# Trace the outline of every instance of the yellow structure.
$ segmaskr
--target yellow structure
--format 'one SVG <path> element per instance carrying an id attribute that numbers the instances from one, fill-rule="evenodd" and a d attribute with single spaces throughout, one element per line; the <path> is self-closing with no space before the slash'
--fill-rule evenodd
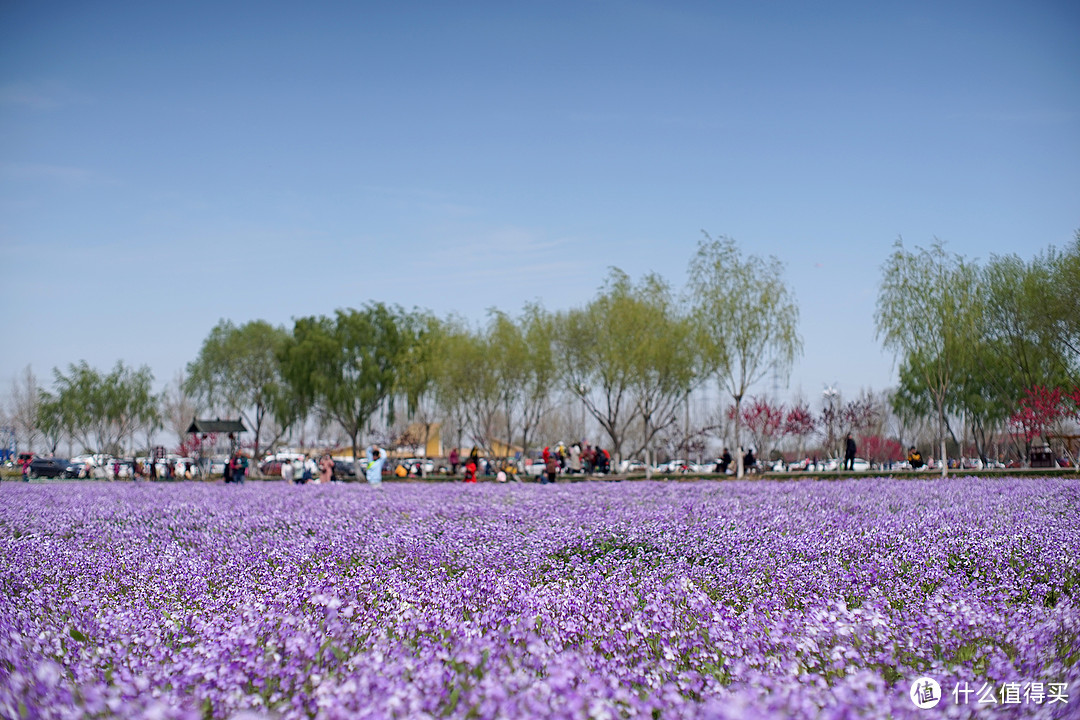
<path id="1" fill-rule="evenodd" d="M 497 439 L 492 438 L 490 441 L 492 455 L 495 457 L 515 457 L 517 453 L 523 452 L 523 447 Z"/>
<path id="2" fill-rule="evenodd" d="M 430 458 L 443 457 L 447 452 L 443 447 L 441 436 L 441 423 L 413 423 L 406 427 L 405 432 L 395 440 L 395 448 L 388 453 L 393 457 L 414 457 L 421 456 Z"/>

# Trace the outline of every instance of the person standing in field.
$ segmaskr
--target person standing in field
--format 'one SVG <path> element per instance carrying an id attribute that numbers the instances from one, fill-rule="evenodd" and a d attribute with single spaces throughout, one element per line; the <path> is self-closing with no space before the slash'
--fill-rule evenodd
<path id="1" fill-rule="evenodd" d="M 381 486 L 382 480 L 382 473 L 386 458 L 382 454 L 378 448 L 369 448 L 366 457 L 366 468 L 365 473 L 368 484 L 374 486 Z"/>
<path id="2" fill-rule="evenodd" d="M 582 452 L 583 470 L 586 474 L 590 474 L 594 471 L 595 465 L 595 450 L 586 442 Z"/>
<path id="3" fill-rule="evenodd" d="M 231 467 L 231 482 L 236 483 L 243 484 L 247 468 L 247 460 L 240 450 L 236 450 L 230 463 Z"/>
<path id="4" fill-rule="evenodd" d="M 319 480 L 320 484 L 327 484 L 331 482 L 333 478 L 334 463 L 329 454 L 325 454 L 319 461 Z"/>
<path id="5" fill-rule="evenodd" d="M 574 474 L 581 473 L 582 469 L 581 454 L 581 448 L 578 443 L 574 443 L 569 450 L 569 471 Z"/>
<path id="6" fill-rule="evenodd" d="M 448 459 L 451 467 L 450 474 L 456 476 L 457 468 L 460 462 L 460 456 L 457 446 L 451 449 Z"/>
<path id="7" fill-rule="evenodd" d="M 282 480 L 287 483 L 292 483 L 294 475 L 293 474 L 293 468 L 291 460 L 286 459 L 281 462 L 280 473 Z"/>
<path id="8" fill-rule="evenodd" d="M 541 478 L 541 484 L 550 484 L 555 483 L 555 479 L 559 469 L 559 464 L 557 456 L 551 452 L 549 448 L 545 447 L 543 453 L 544 467 L 544 473 Z"/>
<path id="9" fill-rule="evenodd" d="M 845 442 L 845 452 L 843 469 L 846 471 L 853 471 L 854 467 L 854 460 L 856 455 L 857 447 L 852 435 L 848 432 Z"/>
<path id="10" fill-rule="evenodd" d="M 559 460 L 555 454 L 549 456 L 545 464 L 545 471 L 547 484 L 554 484 L 560 468 Z"/>

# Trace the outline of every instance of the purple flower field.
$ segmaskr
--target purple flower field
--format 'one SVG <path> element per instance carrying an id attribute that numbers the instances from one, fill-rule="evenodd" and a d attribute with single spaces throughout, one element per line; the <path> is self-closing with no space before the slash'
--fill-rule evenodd
<path id="1" fill-rule="evenodd" d="M 0 717 L 309 718 L 397 717 L 790 718 L 1079 717 L 1080 698 L 1080 480 L 966 478 L 943 481 L 653 482 L 534 485 L 388 484 L 379 490 L 362 485 L 6 483 L 0 487 Z M 939 683 L 936 707 L 920 710 L 911 696 L 912 684 L 923 676 Z"/>

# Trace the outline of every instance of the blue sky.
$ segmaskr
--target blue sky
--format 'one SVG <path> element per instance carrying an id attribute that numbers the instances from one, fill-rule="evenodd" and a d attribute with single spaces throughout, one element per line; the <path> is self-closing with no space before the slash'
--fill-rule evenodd
<path id="1" fill-rule="evenodd" d="M 0 359 L 0 398 L 27 364 L 47 386 L 53 369 L 85 359 L 96 367 L 148 364 L 163 385 L 190 361 L 217 320 L 279 322 L 378 300 L 481 320 L 490 306 L 514 313 L 533 300 L 554 311 L 588 302 L 613 264 L 636 277 L 655 270 L 679 288 L 702 231 L 735 238 L 744 251 L 780 257 L 799 305 L 805 350 L 789 387 L 816 401 L 825 382 L 848 393 L 891 386 L 896 370 L 874 336 L 873 313 L 882 264 L 899 236 L 910 248 L 940 239 L 969 259 L 1013 252 L 1024 257 L 1070 241 L 1080 224 L 1080 10 L 1075 2 L 626 2 L 476 3 L 5 2 L 0 5 L 0 293 L 8 340 Z"/>

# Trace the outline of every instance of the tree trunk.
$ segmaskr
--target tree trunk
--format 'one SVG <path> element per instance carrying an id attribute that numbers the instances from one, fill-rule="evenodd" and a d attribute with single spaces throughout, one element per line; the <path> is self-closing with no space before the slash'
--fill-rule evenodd
<path id="1" fill-rule="evenodd" d="M 737 468 L 737 478 L 743 478 L 745 473 L 744 460 L 744 453 L 740 443 L 741 407 L 741 396 L 737 396 L 735 400 L 735 446 L 737 450 L 736 464 Z"/>
<path id="2" fill-rule="evenodd" d="M 352 449 L 354 473 L 356 473 L 358 480 L 363 479 L 361 472 L 361 465 L 359 462 L 359 430 L 350 434 Z"/>
<path id="3" fill-rule="evenodd" d="M 426 459 L 428 459 L 427 452 L 428 443 L 430 438 L 430 433 L 431 423 L 427 422 L 423 423 L 424 432 L 422 453 L 421 451 L 420 476 L 422 478 L 426 478 Z"/>
<path id="4" fill-rule="evenodd" d="M 941 478 L 947 477 L 948 471 L 948 464 L 946 454 L 945 419 L 943 405 L 939 405 L 939 428 L 940 448 Z"/>

